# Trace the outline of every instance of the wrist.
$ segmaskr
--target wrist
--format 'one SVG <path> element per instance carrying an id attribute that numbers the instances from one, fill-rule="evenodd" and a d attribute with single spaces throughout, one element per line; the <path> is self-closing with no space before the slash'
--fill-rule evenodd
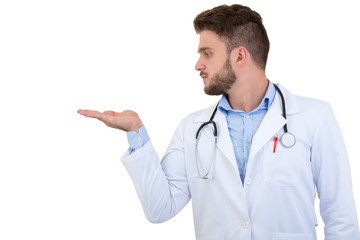
<path id="1" fill-rule="evenodd" d="M 143 127 L 143 123 L 141 121 L 137 121 L 132 128 L 127 131 L 131 132 L 129 131 L 135 131 L 133 132 L 139 133 L 140 128 Z"/>

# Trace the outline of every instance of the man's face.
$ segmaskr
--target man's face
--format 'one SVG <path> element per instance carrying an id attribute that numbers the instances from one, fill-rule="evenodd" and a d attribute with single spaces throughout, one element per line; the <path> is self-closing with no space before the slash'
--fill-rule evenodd
<path id="1" fill-rule="evenodd" d="M 206 94 L 211 95 L 218 95 L 225 94 L 231 87 L 235 81 L 236 77 L 231 65 L 229 57 L 226 51 L 226 47 L 223 41 L 221 41 L 218 35 L 214 32 L 205 30 L 200 33 L 200 40 L 198 50 L 198 52 L 200 55 L 199 59 L 195 67 L 197 71 L 200 71 L 200 75 L 203 79 L 204 83 L 204 90 Z"/>

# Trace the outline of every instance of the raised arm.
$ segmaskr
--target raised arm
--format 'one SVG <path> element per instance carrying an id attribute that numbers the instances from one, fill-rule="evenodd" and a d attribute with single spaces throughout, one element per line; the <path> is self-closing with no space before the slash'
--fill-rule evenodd
<path id="1" fill-rule="evenodd" d="M 190 199 L 190 194 L 187 182 L 185 169 L 183 140 L 181 127 L 179 127 L 174 136 L 161 164 L 158 156 L 150 141 L 146 141 L 144 146 L 135 151 L 127 151 L 121 159 L 134 183 L 137 192 L 147 218 L 150 222 L 163 222 L 175 216 L 187 203 Z M 105 123 L 107 126 L 125 131 L 129 134 L 135 131 L 141 134 L 145 129 L 137 113 L 129 110 L 119 113 L 112 111 L 106 111 L 102 113 L 98 111 L 88 110 L 78 110 L 78 113 L 84 116 L 97 119 Z M 133 150 L 130 142 L 130 150 Z"/>

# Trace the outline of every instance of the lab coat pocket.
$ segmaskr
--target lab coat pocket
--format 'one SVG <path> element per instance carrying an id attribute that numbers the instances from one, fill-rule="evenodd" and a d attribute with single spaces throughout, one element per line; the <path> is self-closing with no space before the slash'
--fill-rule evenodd
<path id="1" fill-rule="evenodd" d="M 302 167 L 305 160 L 307 151 L 303 143 L 297 142 L 293 147 L 289 148 L 284 147 L 281 142 L 278 142 L 274 153 L 274 141 L 270 141 L 264 148 L 263 157 L 263 171 L 264 181 L 273 186 L 296 186 L 299 180 Z"/>
<path id="2" fill-rule="evenodd" d="M 224 240 L 224 236 L 222 235 L 211 235 L 213 236 L 198 237 L 197 236 L 196 240 Z"/>
<path id="3" fill-rule="evenodd" d="M 311 233 L 273 233 L 273 235 L 272 240 L 314 240 L 314 239 Z"/>

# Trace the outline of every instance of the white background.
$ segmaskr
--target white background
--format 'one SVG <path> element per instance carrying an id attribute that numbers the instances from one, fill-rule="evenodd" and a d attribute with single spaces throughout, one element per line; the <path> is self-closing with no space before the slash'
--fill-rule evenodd
<path id="1" fill-rule="evenodd" d="M 0 239 L 194 239 L 191 203 L 175 218 L 163 224 L 150 224 L 145 218 L 131 180 L 119 159 L 128 147 L 126 134 L 109 128 L 97 120 L 84 118 L 75 112 L 80 108 L 121 111 L 127 109 L 132 109 L 138 112 L 146 126 L 153 142 L 162 157 L 178 123 L 189 113 L 213 104 L 220 97 L 210 97 L 204 94 L 202 80 L 194 69 L 197 58 L 198 37 L 193 30 L 192 22 L 195 16 L 202 11 L 224 3 L 230 4 L 236 1 L 125 1 L 91 0 L 34 1 L 2 0 L 0 4 L 0 152 Z M 267 69 L 267 77 L 274 82 L 280 82 L 295 94 L 322 99 L 331 102 L 342 130 L 350 159 L 355 199 L 360 210 L 360 168 L 358 147 L 360 131 L 358 108 L 359 94 L 359 9 L 357 1 L 248 1 L 237 1 L 251 7 L 262 15 L 271 42 L 271 46 Z M 317 228 L 319 239 L 323 239 L 323 224 Z"/>

